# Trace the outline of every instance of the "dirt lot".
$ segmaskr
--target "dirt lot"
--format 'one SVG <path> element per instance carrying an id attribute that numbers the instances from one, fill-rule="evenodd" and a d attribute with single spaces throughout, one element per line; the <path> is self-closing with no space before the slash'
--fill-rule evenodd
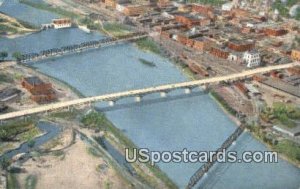
<path id="1" fill-rule="evenodd" d="M 65 151 L 64 155 L 57 156 L 51 155 L 43 156 L 34 161 L 32 159 L 28 161 L 22 166 L 26 169 L 26 174 L 23 173 L 18 176 L 18 179 L 23 186 L 26 182 L 26 178 L 30 175 L 35 175 L 37 178 L 37 183 L 36 188 L 44 188 L 79 189 L 86 188 L 84 189 L 107 188 L 126 188 L 124 182 L 118 175 L 115 170 L 110 167 L 101 157 L 96 157 L 88 153 L 87 146 L 84 142 L 79 139 L 77 139 L 75 144 Z"/>

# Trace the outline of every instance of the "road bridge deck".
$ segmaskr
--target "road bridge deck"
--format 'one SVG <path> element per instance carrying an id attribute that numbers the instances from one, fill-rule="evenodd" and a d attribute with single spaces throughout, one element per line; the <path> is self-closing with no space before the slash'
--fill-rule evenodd
<path id="1" fill-rule="evenodd" d="M 83 104 L 89 104 L 94 102 L 107 101 L 114 101 L 122 98 L 136 96 L 141 96 L 152 93 L 171 91 L 180 88 L 184 89 L 189 88 L 193 88 L 198 86 L 202 86 L 206 84 L 222 82 L 223 81 L 231 81 L 246 78 L 256 74 L 265 73 L 274 70 L 283 69 L 296 66 L 300 66 L 299 62 L 292 63 L 281 65 L 271 66 L 249 70 L 239 73 L 223 76 L 193 81 L 156 86 L 142 89 L 132 90 L 97 96 L 78 99 L 64 102 L 59 102 L 47 105 L 40 106 L 35 108 L 13 112 L 8 113 L 0 115 L 0 120 L 5 120 L 25 116 L 49 111 L 63 108 L 67 108 L 71 106 Z"/>

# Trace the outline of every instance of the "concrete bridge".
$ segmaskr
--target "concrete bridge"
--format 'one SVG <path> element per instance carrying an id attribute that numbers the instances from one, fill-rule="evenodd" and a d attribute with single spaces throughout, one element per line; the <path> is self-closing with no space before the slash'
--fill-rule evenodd
<path id="1" fill-rule="evenodd" d="M 192 89 L 201 86 L 205 86 L 212 83 L 217 83 L 227 81 L 232 81 L 247 78 L 257 74 L 265 73 L 274 70 L 283 69 L 296 66 L 300 66 L 300 62 L 295 62 L 293 63 L 266 67 L 249 70 L 239 73 L 223 76 L 193 81 L 156 86 L 142 89 L 132 90 L 103 95 L 83 98 L 65 102 L 59 102 L 47 105 L 40 106 L 35 108 L 8 113 L 0 115 L 0 121 L 25 116 L 56 110 L 56 109 L 69 108 L 73 106 L 78 105 L 90 104 L 96 102 L 108 102 L 110 106 L 113 106 L 117 100 L 128 97 L 135 97 L 137 102 L 142 100 L 142 97 L 148 94 L 155 93 L 160 93 L 161 97 L 166 97 L 168 92 L 178 89 L 183 89 L 187 93 L 191 93 Z"/>
<path id="2" fill-rule="evenodd" d="M 101 48 L 99 47 L 104 47 L 124 42 L 128 41 L 132 41 L 144 38 L 148 36 L 148 34 L 144 32 L 135 32 L 137 33 L 133 33 L 116 38 L 107 38 L 99 40 L 85 42 L 78 44 L 70 45 L 58 48 L 54 48 L 46 50 L 40 51 L 39 53 L 35 53 L 23 54 L 20 59 L 19 62 L 24 63 L 30 62 L 37 61 L 53 57 L 63 56 L 64 55 L 74 53 L 79 53 L 87 50 Z"/>

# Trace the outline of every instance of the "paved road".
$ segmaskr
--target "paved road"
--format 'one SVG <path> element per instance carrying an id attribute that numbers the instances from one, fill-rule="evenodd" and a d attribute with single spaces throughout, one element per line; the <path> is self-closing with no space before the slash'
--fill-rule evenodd
<path id="1" fill-rule="evenodd" d="M 0 115 L 0 120 L 5 120 L 14 118 L 24 116 L 45 112 L 57 109 L 65 108 L 76 105 L 87 104 L 95 102 L 106 101 L 112 101 L 120 99 L 126 97 L 137 96 L 141 96 L 152 93 L 161 92 L 167 92 L 175 89 L 184 88 L 191 88 L 203 85 L 212 83 L 216 83 L 224 81 L 229 81 L 249 77 L 256 74 L 268 72 L 274 70 L 283 69 L 296 66 L 300 66 L 300 62 L 291 63 L 282 65 L 271 66 L 249 70 L 239 73 L 223 76 L 193 81 L 184 82 L 180 83 L 169 84 L 141 89 L 127 91 L 97 96 L 78 99 L 70 101 L 54 103 L 53 104 L 45 105 L 30 109 L 13 112 Z"/>

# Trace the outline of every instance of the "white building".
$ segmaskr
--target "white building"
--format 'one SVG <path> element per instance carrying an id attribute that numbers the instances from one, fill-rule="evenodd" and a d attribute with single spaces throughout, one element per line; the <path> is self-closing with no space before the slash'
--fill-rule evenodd
<path id="1" fill-rule="evenodd" d="M 53 18 L 52 23 L 55 29 L 68 28 L 72 26 L 72 24 L 71 20 L 66 18 L 61 18 L 63 19 L 54 19 Z"/>
<path id="2" fill-rule="evenodd" d="M 261 60 L 259 52 L 255 51 L 248 51 L 244 53 L 243 58 L 243 59 L 246 63 L 248 68 L 250 68 L 258 66 L 261 64 Z"/>

